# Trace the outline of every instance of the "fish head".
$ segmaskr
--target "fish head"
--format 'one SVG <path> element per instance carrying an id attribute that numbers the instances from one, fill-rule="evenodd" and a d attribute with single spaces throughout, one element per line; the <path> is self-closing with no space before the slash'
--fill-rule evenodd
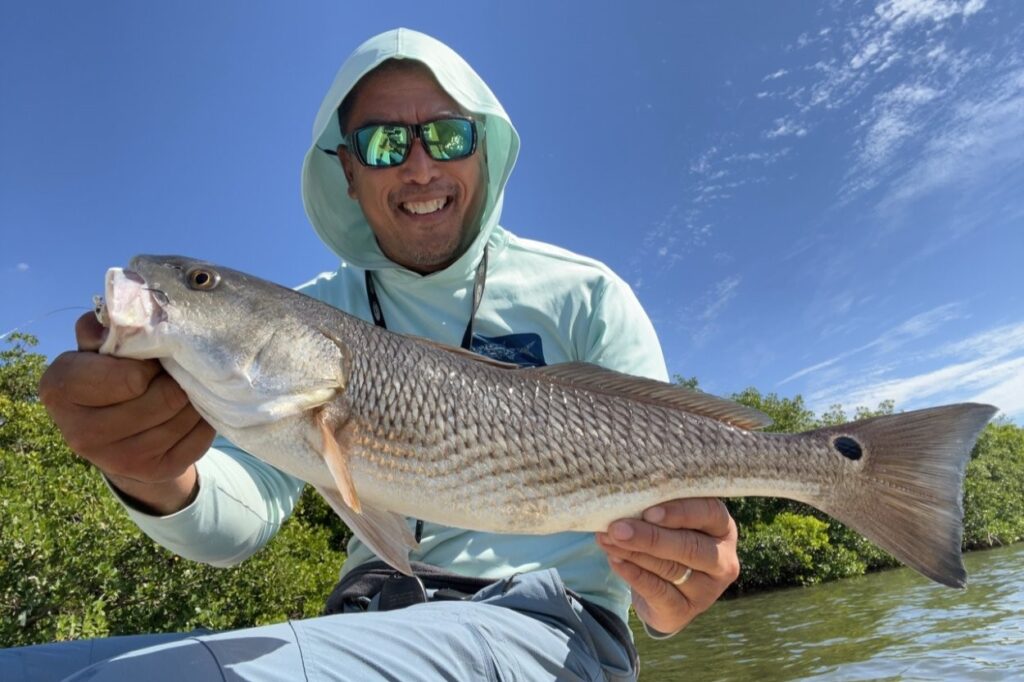
<path id="1" fill-rule="evenodd" d="M 241 315 L 249 292 L 238 293 L 235 273 L 203 261 L 177 256 L 152 256 L 140 255 L 132 259 L 128 268 L 110 268 L 106 273 L 103 299 L 97 310 L 98 320 L 107 328 L 100 352 L 121 357 L 143 359 L 176 357 L 184 348 L 224 348 L 235 342 L 240 332 L 239 325 L 247 326 Z"/>
<path id="2" fill-rule="evenodd" d="M 325 333 L 323 321 L 311 314 L 307 297 L 277 284 L 208 262 L 182 256 L 134 256 L 127 269 L 111 268 L 106 274 L 104 300 L 97 307 L 97 318 L 107 329 L 99 353 L 138 359 L 158 359 L 195 402 L 209 406 L 207 413 L 231 411 L 237 424 L 262 420 L 267 413 L 292 412 L 325 402 L 347 384 L 347 349 L 336 333 Z"/>

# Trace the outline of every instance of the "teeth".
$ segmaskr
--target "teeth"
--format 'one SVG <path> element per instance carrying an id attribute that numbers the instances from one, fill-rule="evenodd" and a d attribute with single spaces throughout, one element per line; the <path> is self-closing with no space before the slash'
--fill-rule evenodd
<path id="1" fill-rule="evenodd" d="M 434 200 L 422 202 L 406 202 L 401 205 L 405 210 L 411 213 L 421 215 L 435 212 L 443 208 L 446 202 L 446 198 L 440 198 Z"/>

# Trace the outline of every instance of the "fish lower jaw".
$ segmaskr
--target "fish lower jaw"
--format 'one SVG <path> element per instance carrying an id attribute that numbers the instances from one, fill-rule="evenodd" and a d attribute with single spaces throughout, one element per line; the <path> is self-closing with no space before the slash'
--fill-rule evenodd
<path id="1" fill-rule="evenodd" d="M 159 346 L 149 333 L 149 329 L 139 326 L 116 326 L 112 325 L 104 330 L 103 340 L 98 352 L 102 354 L 137 359 L 148 359 L 160 357 Z"/>
<path id="2" fill-rule="evenodd" d="M 111 355 L 141 359 L 162 357 L 160 338 L 166 327 L 168 316 L 163 304 L 157 298 L 155 289 L 151 289 L 140 275 L 132 271 L 119 268 L 110 268 L 105 275 L 104 295 L 93 297 L 96 318 L 107 330 L 99 352 Z"/>

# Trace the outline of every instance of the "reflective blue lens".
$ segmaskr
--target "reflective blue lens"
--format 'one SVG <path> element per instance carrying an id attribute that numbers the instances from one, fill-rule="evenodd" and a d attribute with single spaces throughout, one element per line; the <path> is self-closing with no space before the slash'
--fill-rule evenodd
<path id="1" fill-rule="evenodd" d="M 433 159 L 443 161 L 464 158 L 472 154 L 475 144 L 475 130 L 472 122 L 464 119 L 445 119 L 427 123 L 421 126 L 421 138 L 429 154 Z"/>
<path id="2" fill-rule="evenodd" d="M 373 167 L 390 167 L 399 165 L 406 160 L 414 137 L 419 137 L 430 157 L 439 161 L 457 160 L 468 157 L 475 151 L 476 139 L 476 129 L 473 121 L 461 118 L 452 118 L 433 121 L 417 125 L 408 125 L 387 123 L 364 126 L 354 131 L 350 139 L 361 162 L 365 165 Z"/>
<path id="3" fill-rule="evenodd" d="M 358 153 L 364 164 L 371 166 L 390 166 L 397 165 L 403 162 L 407 155 L 411 138 L 409 127 L 397 125 L 374 125 L 361 128 L 355 131 L 354 138 Z"/>

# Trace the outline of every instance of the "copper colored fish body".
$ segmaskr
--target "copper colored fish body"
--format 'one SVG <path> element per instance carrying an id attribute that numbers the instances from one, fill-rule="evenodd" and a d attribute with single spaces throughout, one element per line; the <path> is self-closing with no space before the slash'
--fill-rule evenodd
<path id="1" fill-rule="evenodd" d="M 966 576 L 961 559 L 963 474 L 972 445 L 996 408 L 975 404 L 952 405 L 887 416 L 800 434 L 759 433 L 769 420 L 754 410 L 697 392 L 580 363 L 521 369 L 423 340 L 388 332 L 298 293 L 236 271 L 187 258 L 139 256 L 127 270 L 110 269 L 100 318 L 110 328 L 101 352 L 128 357 L 158 358 L 218 432 L 250 453 L 314 485 L 358 536 L 397 569 L 409 572 L 408 550 L 416 544 L 403 517 L 411 516 L 446 525 L 492 532 L 545 533 L 605 530 L 612 520 L 636 515 L 651 504 L 686 496 L 774 496 L 803 501 L 847 524 L 923 574 L 946 585 L 963 586 Z"/>

